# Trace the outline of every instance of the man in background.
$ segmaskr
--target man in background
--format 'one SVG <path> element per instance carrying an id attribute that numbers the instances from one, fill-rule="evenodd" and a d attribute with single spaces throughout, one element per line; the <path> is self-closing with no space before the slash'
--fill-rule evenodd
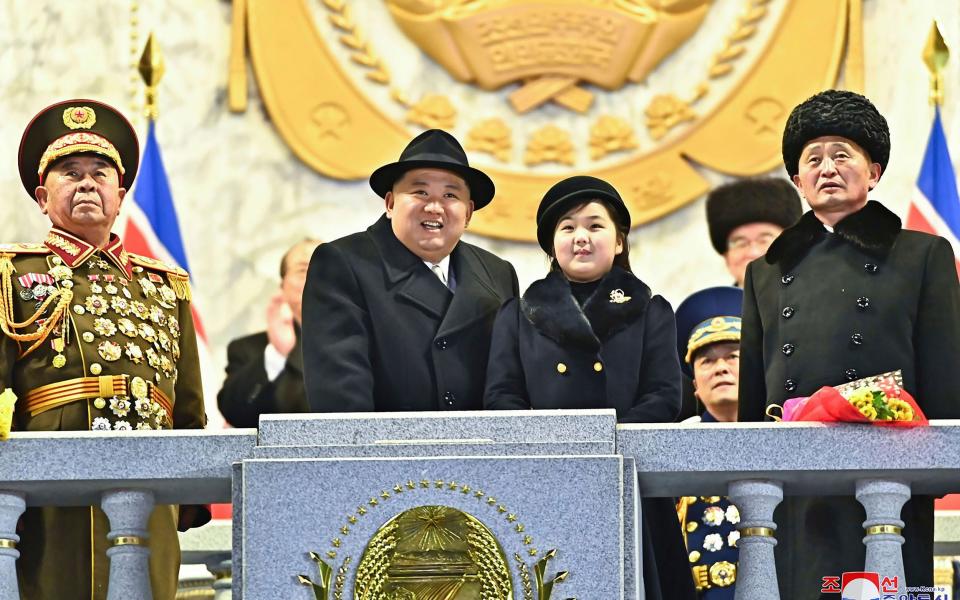
<path id="1" fill-rule="evenodd" d="M 768 247 L 785 228 L 794 224 L 802 214 L 801 200 L 795 187 L 783 178 L 758 178 L 740 180 L 717 187 L 707 197 L 706 212 L 712 245 L 723 258 L 735 285 L 742 288 L 747 263 L 765 254 Z"/>
<path id="2" fill-rule="evenodd" d="M 802 215 L 802 204 L 795 187 L 786 180 L 779 178 L 758 178 L 739 180 L 719 186 L 708 194 L 706 205 L 706 213 L 712 245 L 723 258 L 734 285 L 742 289 L 746 268 L 749 262 L 765 254 L 768 247 L 784 229 L 795 223 Z M 682 403 L 679 421 L 701 413 L 704 407 L 694 398 L 692 383 L 688 377 L 684 377 L 682 383 Z"/>
<path id="3" fill-rule="evenodd" d="M 734 287 L 713 287 L 694 293 L 677 308 L 678 348 L 682 368 L 687 376 L 692 378 L 696 398 L 705 408 L 701 416 L 693 416 L 685 422 L 735 422 L 737 418 L 739 378 L 739 350 L 741 331 L 742 290 Z M 738 565 L 739 511 L 725 496 L 687 496 L 679 500 L 677 509 L 688 553 L 688 558 L 698 595 L 703 600 L 733 600 Z"/>
<path id="4" fill-rule="evenodd" d="M 302 296 L 310 257 L 321 241 L 312 239 L 305 239 L 293 245 L 283 256 L 280 267 L 280 288 L 270 299 L 266 312 L 267 330 L 231 341 L 227 348 L 228 361 L 226 378 L 217 397 L 219 410 L 230 425 L 237 427 L 257 427 L 260 414 L 308 412 L 309 408 L 306 401 L 303 379 L 303 364 L 300 340 Z"/>

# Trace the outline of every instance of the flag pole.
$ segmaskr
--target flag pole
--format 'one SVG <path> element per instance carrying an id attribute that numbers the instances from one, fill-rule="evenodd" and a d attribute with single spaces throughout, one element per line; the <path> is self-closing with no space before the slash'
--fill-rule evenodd
<path id="1" fill-rule="evenodd" d="M 148 38 L 139 62 L 138 70 L 146 86 L 145 115 L 152 124 L 158 117 L 158 104 L 157 99 L 159 83 L 165 72 L 165 66 L 159 46 L 152 31 Z"/>
<path id="2" fill-rule="evenodd" d="M 937 24 L 934 19 L 923 53 L 923 59 L 930 73 L 930 92 L 929 99 L 931 104 L 940 107 L 944 101 L 943 70 L 949 58 L 949 50 L 941 34 Z"/>

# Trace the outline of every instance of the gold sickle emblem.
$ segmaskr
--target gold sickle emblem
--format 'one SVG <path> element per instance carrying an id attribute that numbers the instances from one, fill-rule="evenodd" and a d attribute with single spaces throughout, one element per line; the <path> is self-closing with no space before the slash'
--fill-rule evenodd
<path id="1" fill-rule="evenodd" d="M 91 129 L 96 122 L 96 115 L 93 109 L 88 107 L 70 107 L 64 110 L 63 117 L 63 124 L 72 130 L 81 129 Z"/>
<path id="2" fill-rule="evenodd" d="M 625 303 L 631 300 L 633 298 L 630 296 L 626 296 L 622 289 L 615 289 L 610 292 L 610 303 L 620 304 Z"/>

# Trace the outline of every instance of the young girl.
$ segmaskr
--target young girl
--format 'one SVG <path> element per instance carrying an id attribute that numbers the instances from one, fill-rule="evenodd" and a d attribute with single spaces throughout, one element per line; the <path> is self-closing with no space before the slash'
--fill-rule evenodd
<path id="1" fill-rule="evenodd" d="M 651 294 L 650 289 L 630 271 L 627 240 L 631 217 L 617 190 L 607 182 L 590 176 L 575 176 L 557 183 L 546 193 L 537 211 L 537 237 L 540 245 L 551 258 L 551 269 L 546 277 L 533 283 L 519 299 L 511 299 L 503 305 L 494 324 L 484 401 L 486 409 L 615 409 L 619 422 L 646 423 L 673 422 L 680 409 L 681 394 L 674 314 L 667 300 Z M 650 600 L 695 598 L 694 589 L 675 509 L 670 498 L 643 499 L 643 554 L 646 597 Z"/>

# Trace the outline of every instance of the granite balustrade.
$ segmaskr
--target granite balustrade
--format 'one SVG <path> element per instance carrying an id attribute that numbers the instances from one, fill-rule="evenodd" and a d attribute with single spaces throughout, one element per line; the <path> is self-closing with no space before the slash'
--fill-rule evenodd
<path id="1" fill-rule="evenodd" d="M 522 413 L 432 413 L 414 415 L 306 415 L 265 417 L 258 430 L 147 432 L 129 432 L 122 435 L 93 432 L 13 433 L 0 449 L 0 600 L 19 598 L 13 568 L 17 558 L 15 524 L 24 506 L 50 505 L 67 506 L 101 504 L 118 515 L 111 536 L 138 537 L 135 515 L 149 504 L 227 502 L 240 487 L 235 479 L 242 460 L 269 460 L 279 447 L 301 445 L 326 446 L 334 460 L 371 456 L 392 456 L 420 460 L 448 456 L 451 448 L 471 450 L 464 457 L 496 456 L 498 450 L 522 443 L 542 450 L 541 456 L 557 456 L 563 442 L 571 442 L 572 456 L 611 451 L 606 440 L 615 426 L 615 452 L 636 465 L 638 492 L 644 496 L 732 495 L 741 507 L 744 529 L 738 599 L 776 597 L 776 574 L 770 570 L 775 534 L 772 512 L 782 495 L 847 494 L 857 497 L 866 509 L 867 571 L 902 570 L 899 510 L 909 493 L 937 495 L 959 491 L 960 483 L 960 421 L 933 421 L 929 427 L 906 429 L 851 425 L 793 424 L 615 425 L 611 411 Z M 146 570 L 133 569 L 135 577 L 123 585 L 145 585 Z M 140 557 L 138 544 L 125 544 L 135 551 L 130 555 Z M 241 567 L 234 558 L 234 581 Z M 125 456 L 123 461 L 103 459 L 108 456 Z"/>

